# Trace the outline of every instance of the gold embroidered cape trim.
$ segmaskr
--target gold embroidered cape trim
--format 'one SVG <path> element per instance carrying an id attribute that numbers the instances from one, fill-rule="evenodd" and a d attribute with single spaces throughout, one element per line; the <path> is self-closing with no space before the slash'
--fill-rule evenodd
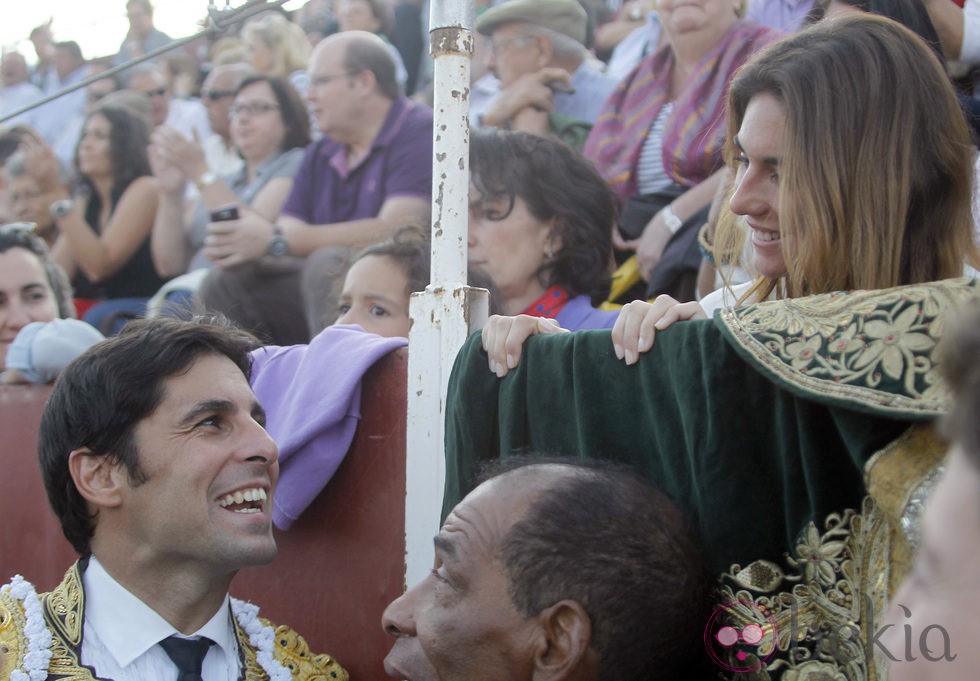
<path id="1" fill-rule="evenodd" d="M 720 311 L 719 318 L 726 336 L 740 354 L 779 385 L 801 396 L 835 406 L 843 406 L 877 414 L 907 418 L 922 418 L 946 413 L 949 399 L 932 354 L 943 333 L 943 313 L 980 294 L 977 280 L 964 278 L 881 290 L 841 292 L 777 301 L 771 301 Z"/>
<path id="2" fill-rule="evenodd" d="M 727 658 L 732 667 L 752 671 L 731 678 L 760 680 L 802 681 L 814 678 L 830 681 L 876 681 L 880 678 L 870 642 L 888 602 L 891 561 L 889 524 L 871 497 L 866 497 L 858 510 L 850 509 L 826 517 L 822 531 L 812 521 L 801 533 L 786 560 L 787 570 L 770 561 L 758 561 L 744 567 L 735 564 L 723 577 L 718 600 L 723 620 L 741 632 L 748 624 L 755 624 L 765 633 L 760 643 L 741 659 Z M 735 655 L 738 647 L 724 652 Z"/>
<path id="3" fill-rule="evenodd" d="M 810 521 L 802 530 L 781 565 L 764 559 L 743 566 L 735 564 L 722 577 L 718 597 L 718 620 L 742 632 L 747 625 L 755 624 L 764 635 L 756 647 L 735 646 L 721 651 L 722 661 L 732 667 L 752 670 L 731 676 L 739 681 L 878 681 L 885 678 L 875 636 L 883 625 L 888 602 L 911 566 L 912 556 L 906 534 L 917 535 L 918 527 L 907 527 L 909 509 L 923 483 L 933 478 L 942 461 L 943 444 L 932 424 L 917 424 L 873 456 L 864 469 L 868 493 L 857 508 L 831 514 L 819 524 Z"/>
<path id="4" fill-rule="evenodd" d="M 48 681 L 108 681 L 94 675 L 93 670 L 80 664 L 80 654 L 84 607 L 84 597 L 78 563 L 68 570 L 63 581 L 51 592 L 40 595 L 45 619 L 52 636 Z M 289 670 L 296 681 L 348 681 L 348 674 L 331 656 L 324 654 L 314 655 L 301 635 L 286 626 L 274 626 L 262 617 L 258 619 L 264 626 L 273 626 L 275 635 L 274 658 Z M 26 618 L 19 602 L 7 593 L 0 596 L 0 679 L 8 679 L 12 670 L 23 667 L 27 646 L 25 634 Z M 248 636 L 233 617 L 233 621 L 240 651 L 243 672 L 242 677 L 245 681 L 268 681 L 268 676 L 258 663 L 256 650 L 249 642 Z"/>

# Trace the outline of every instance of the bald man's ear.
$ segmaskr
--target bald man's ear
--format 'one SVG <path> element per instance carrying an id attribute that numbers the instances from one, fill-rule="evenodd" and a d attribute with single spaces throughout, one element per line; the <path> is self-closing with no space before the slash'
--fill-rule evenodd
<path id="1" fill-rule="evenodd" d="M 597 668 L 597 659 L 591 646 L 591 625 L 590 618 L 581 604 L 572 600 L 563 600 L 544 610 L 538 616 L 538 622 L 544 634 L 541 648 L 535 653 L 533 681 L 557 681 L 596 678 Z"/>
<path id="2" fill-rule="evenodd" d="M 107 456 L 93 454 L 89 448 L 83 447 L 70 452 L 68 460 L 70 475 L 81 496 L 89 503 L 97 507 L 117 507 L 121 501 L 120 491 L 123 485 L 127 484 L 127 475 L 124 467 L 115 461 L 110 461 Z"/>
<path id="3" fill-rule="evenodd" d="M 355 73 L 350 76 L 365 92 L 374 92 L 377 88 L 377 79 L 375 73 L 367 69 L 362 69 L 364 70 Z"/>

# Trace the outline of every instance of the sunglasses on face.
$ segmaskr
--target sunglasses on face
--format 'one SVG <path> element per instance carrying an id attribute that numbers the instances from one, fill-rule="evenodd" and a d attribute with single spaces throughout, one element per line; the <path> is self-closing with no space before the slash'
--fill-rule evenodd
<path id="1" fill-rule="evenodd" d="M 237 92 L 233 90 L 203 89 L 201 93 L 202 98 L 213 102 L 225 98 L 234 96 Z"/>

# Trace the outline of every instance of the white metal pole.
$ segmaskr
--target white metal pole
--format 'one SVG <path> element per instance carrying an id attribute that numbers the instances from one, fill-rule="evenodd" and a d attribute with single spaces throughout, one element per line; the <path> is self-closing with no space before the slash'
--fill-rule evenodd
<path id="1" fill-rule="evenodd" d="M 473 0 L 432 0 L 430 11 L 430 50 L 434 60 L 434 118 L 431 282 L 424 292 L 413 294 L 410 307 L 413 324 L 410 335 L 408 371 L 408 419 L 406 477 L 406 585 L 413 585 L 425 577 L 432 566 L 432 537 L 438 532 L 445 474 L 444 455 L 444 417 L 449 375 L 458 350 L 468 335 L 485 324 L 489 303 L 487 291 L 467 287 L 467 248 L 470 60 L 473 52 Z"/>

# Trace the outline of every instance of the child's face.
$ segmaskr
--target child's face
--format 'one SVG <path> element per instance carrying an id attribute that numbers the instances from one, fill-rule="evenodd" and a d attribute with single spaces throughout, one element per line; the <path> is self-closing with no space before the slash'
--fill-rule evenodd
<path id="1" fill-rule="evenodd" d="M 334 324 L 357 324 L 368 332 L 387 337 L 407 337 L 411 325 L 408 312 L 409 305 L 408 280 L 402 266 L 389 257 L 368 255 L 355 262 L 348 271 L 339 301 L 339 317 Z"/>

